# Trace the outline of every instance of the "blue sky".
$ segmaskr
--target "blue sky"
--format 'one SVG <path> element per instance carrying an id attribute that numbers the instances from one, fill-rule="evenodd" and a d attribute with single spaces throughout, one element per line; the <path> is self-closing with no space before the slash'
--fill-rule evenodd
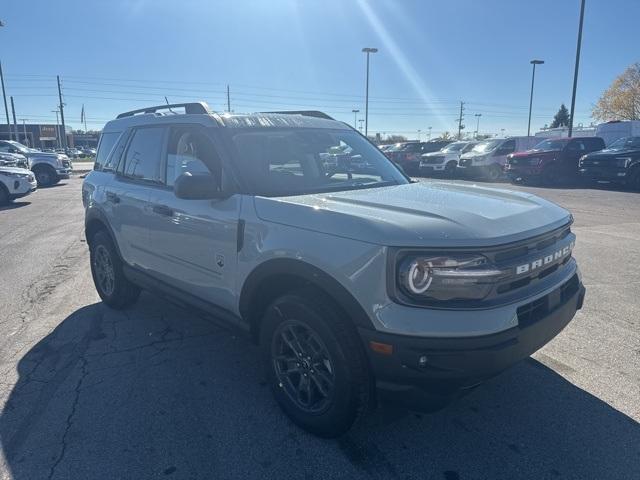
<path id="1" fill-rule="evenodd" d="M 55 75 L 62 76 L 67 123 L 78 129 L 82 103 L 86 109 L 89 128 L 98 128 L 120 111 L 164 102 L 165 94 L 171 102 L 205 99 L 214 110 L 224 111 L 226 103 L 226 84 L 230 85 L 232 110 L 241 112 L 280 109 L 320 109 L 353 124 L 352 108 L 364 111 L 364 45 L 380 49 L 371 58 L 369 131 L 417 136 L 417 129 L 427 132 L 456 131 L 459 100 L 465 101 L 466 131 L 473 131 L 480 112 L 480 132 L 515 134 L 526 133 L 532 57 L 546 60 L 537 70 L 532 125 L 533 131 L 550 122 L 561 101 L 570 104 L 580 0 L 398 0 L 394 1 L 338 0 L 172 0 L 44 1 L 5 0 L 0 19 L 7 25 L 0 30 L 0 52 L 8 95 L 15 96 L 17 116 L 36 123 L 54 120 L 57 98 Z M 611 81 L 630 64 L 640 60 L 637 35 L 640 0 L 587 0 L 575 122 L 589 124 L 591 107 Z"/>

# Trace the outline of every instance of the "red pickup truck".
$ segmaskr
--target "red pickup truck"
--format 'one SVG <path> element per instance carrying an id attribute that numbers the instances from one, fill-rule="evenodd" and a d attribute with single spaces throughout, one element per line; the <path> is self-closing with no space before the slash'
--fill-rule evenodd
<path id="1" fill-rule="evenodd" d="M 545 184 L 556 184 L 563 180 L 575 179 L 578 174 L 578 161 L 585 154 L 604 149 L 606 145 L 601 137 L 574 137 L 572 138 L 557 138 L 544 140 L 532 149 L 524 152 L 516 152 L 508 156 L 505 168 L 505 172 L 512 182 L 523 182 L 538 180 Z"/>

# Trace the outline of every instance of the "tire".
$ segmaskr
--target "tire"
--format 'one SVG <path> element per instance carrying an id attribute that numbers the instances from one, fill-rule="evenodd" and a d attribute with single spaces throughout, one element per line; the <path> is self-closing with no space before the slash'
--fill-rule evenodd
<path id="1" fill-rule="evenodd" d="M 297 425 L 308 432 L 324 438 L 332 438 L 342 435 L 364 416 L 370 407 L 373 396 L 372 382 L 367 360 L 359 337 L 355 328 L 334 305 L 332 300 L 321 292 L 313 290 L 305 290 L 280 296 L 268 307 L 263 318 L 261 333 L 261 346 L 268 381 L 277 402 L 287 416 Z"/>
<path id="2" fill-rule="evenodd" d="M 7 189 L 4 185 L 0 183 L 0 206 L 4 205 L 8 205 L 12 200 L 9 193 Z"/>
<path id="3" fill-rule="evenodd" d="M 90 241 L 90 259 L 92 275 L 97 292 L 105 304 L 114 309 L 123 309 L 134 304 L 137 300 L 141 291 L 139 287 L 130 282 L 123 273 L 123 264 L 110 237 L 103 229 L 94 234 Z"/>
<path id="4" fill-rule="evenodd" d="M 489 167 L 486 173 L 486 176 L 487 180 L 494 182 L 498 180 L 502 177 L 502 173 L 503 173 L 500 167 L 499 166 L 494 164 Z"/>
<path id="5" fill-rule="evenodd" d="M 561 182 L 559 177 L 560 173 L 557 167 L 553 164 L 544 168 L 540 176 L 540 181 L 542 185 L 547 186 L 556 186 Z"/>
<path id="6" fill-rule="evenodd" d="M 640 191 L 640 168 L 639 168 L 631 175 L 631 179 L 630 180 L 629 185 L 633 190 Z"/>
<path id="7" fill-rule="evenodd" d="M 445 168 L 444 172 L 446 176 L 450 178 L 455 177 L 455 176 L 457 169 L 457 162 L 453 161 L 449 161 L 445 166 Z"/>
<path id="8" fill-rule="evenodd" d="M 38 187 L 46 187 L 58 183 L 59 178 L 57 174 L 53 168 L 47 165 L 36 165 L 33 169 L 37 182 Z"/>

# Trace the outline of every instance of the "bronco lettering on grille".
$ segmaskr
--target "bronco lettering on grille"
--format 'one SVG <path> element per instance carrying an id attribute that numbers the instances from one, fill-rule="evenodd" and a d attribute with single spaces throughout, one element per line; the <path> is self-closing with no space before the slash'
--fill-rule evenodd
<path id="1" fill-rule="evenodd" d="M 574 246 L 574 242 L 572 242 L 563 248 L 558 250 L 543 257 L 536 259 L 531 262 L 517 266 L 516 269 L 516 274 L 518 275 L 526 273 L 537 269 L 550 264 L 555 261 L 559 260 L 570 254 Z"/>

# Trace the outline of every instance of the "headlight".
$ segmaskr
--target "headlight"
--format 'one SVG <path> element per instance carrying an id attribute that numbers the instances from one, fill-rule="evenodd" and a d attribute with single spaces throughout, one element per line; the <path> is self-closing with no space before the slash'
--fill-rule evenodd
<path id="1" fill-rule="evenodd" d="M 7 172 L 3 172 L 4 175 L 15 178 L 29 178 L 30 174 L 29 173 L 25 173 Z"/>
<path id="2" fill-rule="evenodd" d="M 632 159 L 629 157 L 618 157 L 615 160 L 616 167 L 627 168 L 631 162 Z"/>
<path id="3" fill-rule="evenodd" d="M 495 282 L 506 273 L 492 266 L 486 257 L 479 255 L 462 255 L 450 256 L 428 255 L 409 255 L 400 259 L 397 268 L 397 284 L 403 294 L 419 301 L 424 300 L 437 302 L 456 299 L 461 300 L 481 300 L 489 294 Z"/>

